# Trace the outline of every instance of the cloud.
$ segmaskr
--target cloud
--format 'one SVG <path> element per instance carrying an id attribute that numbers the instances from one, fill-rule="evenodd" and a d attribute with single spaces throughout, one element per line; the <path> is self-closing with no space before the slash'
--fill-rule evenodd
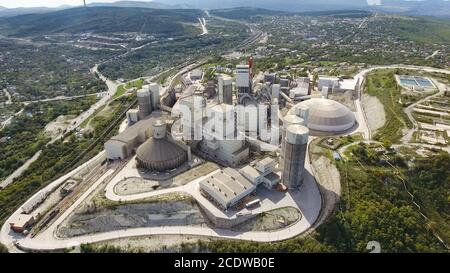
<path id="1" fill-rule="evenodd" d="M 381 5 L 381 0 L 366 0 L 368 5 L 370 6 Z"/>

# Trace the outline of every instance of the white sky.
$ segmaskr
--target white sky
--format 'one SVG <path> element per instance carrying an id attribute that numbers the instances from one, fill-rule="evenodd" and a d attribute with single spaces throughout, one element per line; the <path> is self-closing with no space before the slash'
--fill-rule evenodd
<path id="1" fill-rule="evenodd" d="M 83 4 L 83 0 L 0 0 L 0 6 L 7 7 L 7 8 L 22 7 L 34 7 L 38 6 L 55 7 L 63 5 L 81 5 Z M 100 2 L 115 2 L 118 0 L 86 0 L 87 3 Z"/>

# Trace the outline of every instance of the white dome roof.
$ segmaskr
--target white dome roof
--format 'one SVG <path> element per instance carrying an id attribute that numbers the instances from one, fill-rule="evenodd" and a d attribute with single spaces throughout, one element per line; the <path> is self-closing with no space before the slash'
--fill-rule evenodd
<path id="1" fill-rule="evenodd" d="M 307 127 L 312 130 L 318 131 L 329 132 L 342 132 L 347 130 L 354 126 L 355 122 L 355 117 L 353 113 L 345 106 L 340 103 L 333 100 L 322 98 L 314 98 L 301 102 L 294 106 L 294 108 L 303 106 L 308 108 L 309 112 L 307 120 Z"/>

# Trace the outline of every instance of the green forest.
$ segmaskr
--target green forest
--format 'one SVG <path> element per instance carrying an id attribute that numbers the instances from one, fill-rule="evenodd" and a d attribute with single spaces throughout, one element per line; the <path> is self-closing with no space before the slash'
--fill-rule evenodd
<path id="1" fill-rule="evenodd" d="M 96 97 L 85 97 L 87 98 L 76 99 L 68 101 L 62 101 L 35 103 L 30 104 L 25 107 L 22 114 L 14 118 L 10 125 L 6 126 L 0 133 L 0 138 L 9 138 L 0 147 L 0 180 L 5 178 L 35 154 L 39 150 L 43 148 L 50 139 L 43 133 L 45 125 L 62 115 L 77 115 L 81 112 L 87 110 L 96 101 Z"/>

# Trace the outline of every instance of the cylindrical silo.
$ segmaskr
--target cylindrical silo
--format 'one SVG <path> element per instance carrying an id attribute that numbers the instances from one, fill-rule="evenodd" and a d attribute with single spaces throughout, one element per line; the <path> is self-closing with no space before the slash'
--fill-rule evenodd
<path id="1" fill-rule="evenodd" d="M 232 104 L 232 90 L 233 92 L 232 79 L 228 76 L 220 75 L 218 78 L 218 87 L 219 91 L 218 93 L 219 103 Z"/>
<path id="2" fill-rule="evenodd" d="M 288 127 L 292 125 L 305 125 L 305 123 L 303 119 L 295 115 L 286 115 L 283 119 L 283 126 L 281 132 L 282 133 L 281 144 L 280 162 L 279 166 L 280 170 L 283 170 L 284 158 L 284 150 L 285 144 L 284 146 L 285 137 L 285 133 Z"/>
<path id="3" fill-rule="evenodd" d="M 166 124 L 164 121 L 160 120 L 156 120 L 153 125 L 153 137 L 156 139 L 160 139 L 165 138 L 166 134 Z"/>
<path id="4" fill-rule="evenodd" d="M 305 105 L 299 104 L 295 106 L 295 114 L 300 117 L 305 121 L 305 125 L 306 124 L 308 123 L 309 115 L 309 107 L 308 107 Z"/>
<path id="5" fill-rule="evenodd" d="M 151 101 L 153 110 L 158 109 L 160 105 L 160 86 L 156 83 L 152 83 L 149 85 L 149 89 L 151 94 Z"/>
<path id="6" fill-rule="evenodd" d="M 139 110 L 139 119 L 143 119 L 151 113 L 153 109 L 152 108 L 151 99 L 149 90 L 141 89 L 137 91 L 137 95 Z"/>
<path id="7" fill-rule="evenodd" d="M 307 127 L 300 125 L 292 125 L 287 128 L 285 137 L 283 153 L 284 154 L 283 159 L 283 167 L 282 180 L 285 185 L 290 189 L 298 189 L 302 185 L 304 176 L 305 169 L 304 167 L 306 156 L 309 133 L 309 129 Z"/>

